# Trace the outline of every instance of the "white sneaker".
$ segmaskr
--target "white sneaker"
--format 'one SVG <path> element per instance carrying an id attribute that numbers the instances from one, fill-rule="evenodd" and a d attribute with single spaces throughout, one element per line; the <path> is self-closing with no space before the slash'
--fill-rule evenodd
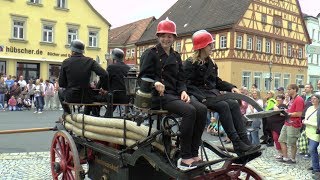
<path id="1" fill-rule="evenodd" d="M 43 111 L 39 111 L 38 114 L 41 114 L 42 112 Z"/>
<path id="2" fill-rule="evenodd" d="M 179 158 L 177 162 L 177 168 L 179 168 L 181 170 L 185 171 L 193 169 L 194 169 L 198 166 L 191 166 L 193 165 L 187 166 L 185 166 L 181 165 L 182 159 L 183 158 Z"/>
<path id="3" fill-rule="evenodd" d="M 38 111 L 34 111 L 34 113 L 38 113 Z"/>

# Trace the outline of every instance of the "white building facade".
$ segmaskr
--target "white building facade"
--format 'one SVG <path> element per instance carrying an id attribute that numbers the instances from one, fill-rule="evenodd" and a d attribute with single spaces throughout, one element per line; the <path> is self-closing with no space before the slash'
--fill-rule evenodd
<path id="1" fill-rule="evenodd" d="M 320 12 L 316 17 L 305 15 L 304 18 L 307 29 L 312 43 L 306 46 L 306 50 L 308 61 L 308 73 L 307 82 L 312 84 L 314 88 L 314 90 L 320 91 L 320 89 L 317 89 L 317 81 L 320 80 Z"/>

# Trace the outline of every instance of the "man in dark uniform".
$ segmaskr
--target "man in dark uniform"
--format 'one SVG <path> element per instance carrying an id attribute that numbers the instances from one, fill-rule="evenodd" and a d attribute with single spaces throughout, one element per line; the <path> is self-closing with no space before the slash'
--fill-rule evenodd
<path id="1" fill-rule="evenodd" d="M 124 77 L 126 77 L 130 69 L 130 66 L 129 66 L 123 62 L 124 54 L 124 53 L 121 49 L 117 48 L 116 48 L 112 50 L 111 56 L 114 63 L 108 66 L 107 71 L 109 75 L 109 79 L 110 87 L 109 91 L 114 93 L 113 94 L 113 103 L 121 104 L 125 104 L 129 103 L 129 98 L 126 94 L 125 84 L 124 81 Z"/>
<path id="2" fill-rule="evenodd" d="M 73 40 L 70 45 L 71 53 L 71 57 L 63 61 L 59 77 L 59 86 L 64 89 L 59 90 L 58 95 L 59 95 L 59 99 L 61 103 L 65 113 L 71 114 L 71 111 L 68 105 L 62 103 L 64 102 L 77 103 L 90 103 L 94 102 L 92 90 L 90 87 L 90 80 L 91 72 L 94 72 L 103 79 L 107 79 L 108 75 L 106 71 L 95 61 L 92 58 L 83 56 L 85 46 L 83 42 L 79 40 Z M 107 85 L 102 84 L 102 88 L 105 89 Z"/>

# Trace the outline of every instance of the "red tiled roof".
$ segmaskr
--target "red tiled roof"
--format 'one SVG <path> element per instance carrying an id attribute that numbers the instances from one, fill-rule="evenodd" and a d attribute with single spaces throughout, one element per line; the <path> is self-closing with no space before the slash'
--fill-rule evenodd
<path id="1" fill-rule="evenodd" d="M 151 22 L 152 22 L 156 19 L 153 16 L 145 19 L 144 19 L 128 24 L 115 28 L 110 30 L 109 35 L 109 45 L 120 45 L 133 44 L 137 42 L 140 38 L 146 29 L 147 29 Z"/>

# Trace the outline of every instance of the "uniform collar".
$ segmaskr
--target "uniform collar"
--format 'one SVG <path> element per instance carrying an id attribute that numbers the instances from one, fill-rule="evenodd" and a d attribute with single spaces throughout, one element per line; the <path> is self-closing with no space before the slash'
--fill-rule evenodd
<path id="1" fill-rule="evenodd" d="M 158 52 L 159 56 L 161 56 L 165 54 L 166 55 L 167 55 L 160 43 L 159 42 L 156 46 L 156 48 Z M 170 47 L 170 54 L 174 52 L 174 51 L 172 47 Z"/>
<path id="2" fill-rule="evenodd" d="M 82 54 L 74 54 L 76 55 L 71 55 L 71 57 L 84 57 L 84 55 Z"/>

